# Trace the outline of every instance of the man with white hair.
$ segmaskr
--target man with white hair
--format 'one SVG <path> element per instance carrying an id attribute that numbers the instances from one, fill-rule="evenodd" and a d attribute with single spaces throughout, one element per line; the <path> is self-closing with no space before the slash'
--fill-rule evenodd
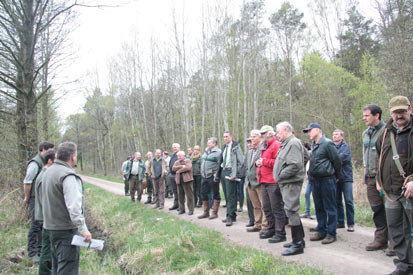
<path id="1" fill-rule="evenodd" d="M 141 158 L 141 153 L 137 151 L 134 155 L 134 159 L 133 159 L 129 161 L 126 169 L 127 173 L 127 178 L 129 182 L 131 199 L 132 202 L 135 202 L 135 194 L 137 190 L 137 200 L 140 202 L 142 194 L 142 181 L 144 177 L 145 171 L 145 165 Z"/>
<path id="2" fill-rule="evenodd" d="M 304 162 L 304 149 L 301 141 L 294 136 L 293 132 L 293 128 L 289 122 L 281 122 L 276 127 L 276 133 L 277 139 L 281 142 L 281 146 L 278 152 L 276 160 L 274 165 L 273 172 L 274 179 L 277 183 L 279 185 L 284 204 L 284 208 L 289 219 L 291 227 L 292 238 L 292 242 L 284 245 L 284 246 L 289 248 L 281 254 L 284 256 L 294 255 L 303 253 L 305 244 L 304 239 L 304 230 L 299 216 L 300 202 L 300 195 L 305 173 Z"/>
<path id="3" fill-rule="evenodd" d="M 186 194 L 187 205 L 189 210 L 188 215 L 193 215 L 194 207 L 193 185 L 192 184 L 193 180 L 192 167 L 192 161 L 185 156 L 185 152 L 179 151 L 177 154 L 178 160 L 173 164 L 172 171 L 176 173 L 175 179 L 178 191 L 179 209 L 180 209 L 179 214 L 185 214 L 185 196 Z"/>
<path id="4" fill-rule="evenodd" d="M 285 225 L 286 221 L 286 216 L 283 207 L 283 202 L 281 192 L 279 186 L 273 176 L 273 167 L 281 144 L 274 135 L 274 130 L 272 126 L 264 125 L 260 131 L 264 141 L 261 156 L 255 163 L 257 167 L 257 178 L 259 183 L 261 184 L 263 209 L 266 217 L 268 226 L 266 231 L 261 230 L 259 237 L 262 239 L 269 239 L 268 242 L 275 243 L 284 242 L 286 239 Z"/>
<path id="5" fill-rule="evenodd" d="M 172 166 L 173 168 L 174 164 L 178 159 L 177 154 L 180 150 L 180 144 L 176 143 L 173 143 L 172 146 L 173 153 L 170 159 L 169 164 L 169 178 L 172 189 L 174 196 L 174 202 L 173 206 L 168 210 L 175 210 L 179 208 L 178 203 L 178 194 L 177 187 L 175 179 L 176 174 L 173 170 L 172 172 Z"/>

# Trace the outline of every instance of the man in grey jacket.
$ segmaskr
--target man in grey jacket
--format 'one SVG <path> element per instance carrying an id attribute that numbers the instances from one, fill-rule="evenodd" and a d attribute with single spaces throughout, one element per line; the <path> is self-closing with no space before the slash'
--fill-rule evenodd
<path id="1" fill-rule="evenodd" d="M 282 144 L 278 152 L 274 166 L 273 171 L 274 180 L 279 184 L 284 204 L 284 208 L 289 219 L 291 227 L 292 238 L 292 242 L 284 245 L 284 246 L 289 248 L 281 254 L 285 256 L 301 254 L 304 252 L 304 230 L 299 216 L 300 200 L 300 195 L 305 173 L 304 164 L 304 150 L 301 141 L 293 135 L 293 128 L 289 122 L 281 122 L 276 127 L 277 138 Z"/>
<path id="2" fill-rule="evenodd" d="M 201 194 L 203 210 L 204 211 L 202 215 L 198 216 L 199 219 L 201 219 L 209 217 L 209 219 L 213 219 L 218 217 L 218 211 L 221 199 L 219 191 L 219 181 L 215 181 L 214 178 L 218 170 L 219 166 L 218 162 L 221 154 L 221 150 L 217 146 L 217 140 L 214 136 L 208 139 L 207 144 L 208 148 L 207 149 L 202 156 L 201 161 Z M 208 195 L 211 193 L 212 188 L 214 202 L 212 215 L 209 214 L 210 207 Z"/>
<path id="3" fill-rule="evenodd" d="M 49 232 L 52 257 L 52 274 L 78 274 L 80 251 L 79 247 L 71 245 L 72 238 L 79 232 L 84 238 L 84 242 L 90 242 L 92 237 L 86 225 L 84 213 L 83 184 L 81 178 L 77 175 L 73 169 L 76 166 L 77 156 L 76 144 L 69 142 L 65 142 L 59 145 L 57 152 L 57 159 L 51 167 L 47 169 L 44 174 L 42 186 L 42 200 L 44 224 L 44 228 Z"/>

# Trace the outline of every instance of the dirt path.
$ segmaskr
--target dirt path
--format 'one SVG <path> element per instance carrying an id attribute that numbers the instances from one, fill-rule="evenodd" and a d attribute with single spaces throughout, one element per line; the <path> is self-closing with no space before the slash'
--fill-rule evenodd
<path id="1" fill-rule="evenodd" d="M 316 221 L 307 219 L 302 220 L 305 227 L 306 235 L 306 248 L 304 254 L 288 257 L 283 257 L 286 261 L 299 263 L 319 267 L 327 273 L 336 274 L 359 274 L 363 275 L 378 274 L 387 274 L 394 270 L 394 266 L 391 258 L 386 256 L 383 251 L 368 252 L 363 248 L 372 240 L 373 234 L 373 228 L 355 226 L 356 231 L 352 233 L 348 232 L 344 229 L 338 229 L 338 241 L 329 245 L 323 245 L 319 242 L 311 242 L 309 239 L 309 227 L 316 226 Z M 201 208 L 196 208 L 194 215 L 190 216 L 185 214 L 178 216 L 177 211 L 168 211 L 168 208 L 172 206 L 173 200 L 166 198 L 164 211 L 180 218 L 221 233 L 225 237 L 237 244 L 255 248 L 271 254 L 276 257 L 280 257 L 280 253 L 286 249 L 280 244 L 270 244 L 265 240 L 259 239 L 258 233 L 248 233 L 245 226 L 248 221 L 248 217 L 246 211 L 238 213 L 237 222 L 230 228 L 226 227 L 221 221 L 225 214 L 226 209 L 221 207 L 219 213 L 219 218 L 214 220 L 204 219 L 200 220 L 196 217 L 202 213 Z M 123 184 L 85 176 L 81 176 L 85 181 L 115 194 L 124 196 L 124 188 Z M 287 240 L 291 242 L 290 232 L 290 228 L 287 227 Z M 145 194 L 142 201 L 146 200 Z"/>

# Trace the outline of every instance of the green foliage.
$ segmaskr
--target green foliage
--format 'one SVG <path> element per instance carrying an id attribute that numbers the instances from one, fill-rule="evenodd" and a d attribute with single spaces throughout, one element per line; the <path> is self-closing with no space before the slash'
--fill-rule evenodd
<path id="1" fill-rule="evenodd" d="M 377 30 L 372 25 L 373 21 L 372 19 L 366 20 L 359 12 L 356 5 L 353 5 L 347 12 L 348 18 L 343 21 L 344 33 L 338 36 L 338 38 L 341 44 L 339 53 L 337 55 L 340 60 L 341 66 L 358 76 L 362 76 L 360 69 L 363 55 L 370 54 L 373 56 L 377 56 L 379 49 L 379 42 L 373 38 Z"/>

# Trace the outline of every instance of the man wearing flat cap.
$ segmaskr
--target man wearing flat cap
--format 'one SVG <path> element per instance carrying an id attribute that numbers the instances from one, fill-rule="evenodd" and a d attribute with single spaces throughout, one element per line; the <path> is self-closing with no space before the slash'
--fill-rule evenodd
<path id="1" fill-rule="evenodd" d="M 396 96 L 391 99 L 389 103 L 389 110 L 392 118 L 386 123 L 384 132 L 379 136 L 376 142 L 377 153 L 379 160 L 378 172 L 376 177 L 377 183 L 377 189 L 383 193 L 385 197 L 385 207 L 387 224 L 397 257 L 394 261 L 397 269 L 390 274 L 413 274 L 413 253 L 410 229 L 412 224 L 413 210 L 413 177 L 409 177 L 413 174 L 413 132 L 411 112 L 411 104 L 407 97 L 401 96 Z"/>
<path id="2" fill-rule="evenodd" d="M 337 214 L 336 191 L 336 179 L 338 179 L 341 171 L 341 160 L 334 144 L 331 140 L 326 138 L 322 131 L 321 126 L 317 123 L 310 123 L 307 128 L 302 131 L 307 134 L 312 141 L 312 151 L 310 159 L 310 165 L 308 173 L 309 179 L 312 186 L 313 195 L 317 221 L 317 233 L 310 237 L 310 241 L 318 241 L 322 240 L 322 244 L 329 244 L 336 241 Z"/>

